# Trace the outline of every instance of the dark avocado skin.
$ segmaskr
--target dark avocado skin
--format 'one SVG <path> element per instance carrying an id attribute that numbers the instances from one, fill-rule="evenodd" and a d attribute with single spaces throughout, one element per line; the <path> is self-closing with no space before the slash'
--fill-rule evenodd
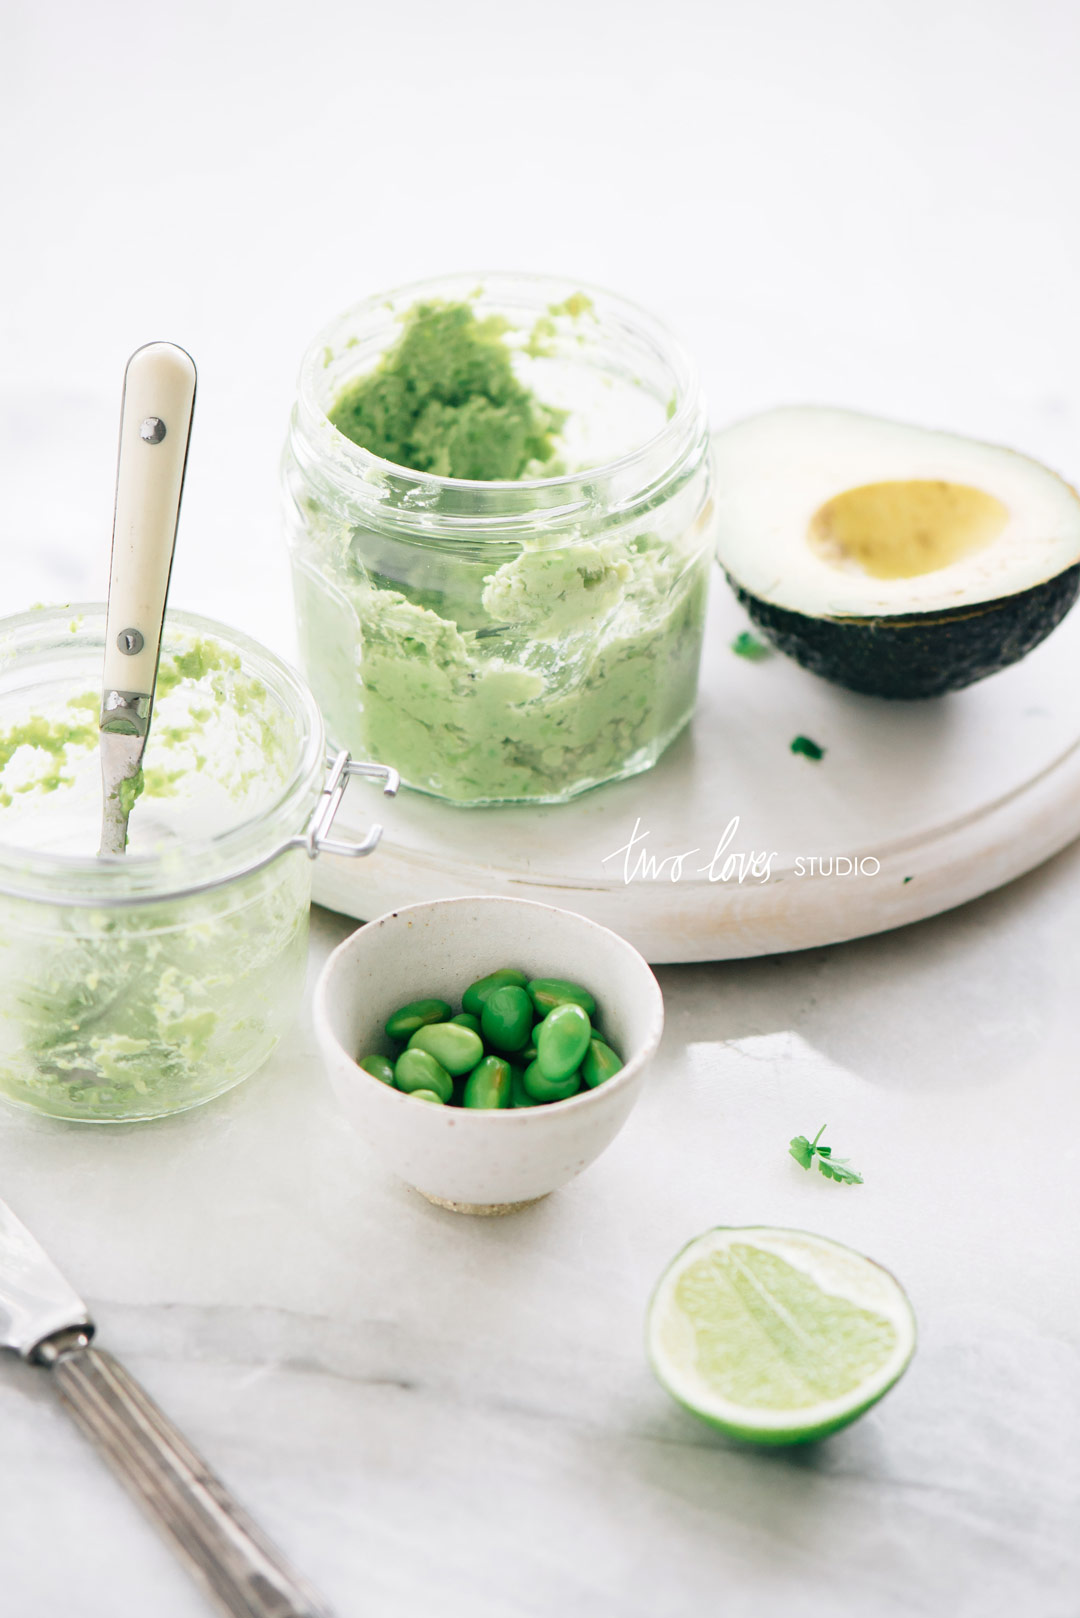
<path id="1" fill-rule="evenodd" d="M 728 573 L 729 583 L 757 626 L 778 649 L 814 673 L 854 691 L 894 699 L 928 698 L 963 688 L 1020 660 L 1058 626 L 1080 594 L 1079 562 L 1049 580 L 1018 594 L 937 613 L 885 618 L 817 618 L 774 605 L 749 593 Z"/>

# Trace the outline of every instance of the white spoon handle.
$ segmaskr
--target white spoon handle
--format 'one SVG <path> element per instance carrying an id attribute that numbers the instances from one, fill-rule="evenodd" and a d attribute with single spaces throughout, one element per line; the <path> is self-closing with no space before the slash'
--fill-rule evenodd
<path id="1" fill-rule="evenodd" d="M 103 685 L 105 692 L 122 691 L 152 698 L 187 455 L 196 383 L 195 365 L 186 351 L 167 343 L 152 343 L 134 352 L 126 368 L 122 409 Z"/>

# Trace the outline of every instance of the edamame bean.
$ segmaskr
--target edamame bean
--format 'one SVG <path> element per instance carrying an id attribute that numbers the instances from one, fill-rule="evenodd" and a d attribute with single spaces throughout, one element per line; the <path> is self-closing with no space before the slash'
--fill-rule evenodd
<path id="1" fill-rule="evenodd" d="M 484 1054 L 484 1047 L 480 1036 L 472 1030 L 450 1022 L 423 1025 L 411 1036 L 407 1049 L 427 1051 L 452 1077 L 469 1072 L 479 1063 Z"/>
<path id="2" fill-rule="evenodd" d="M 432 1103 L 478 1109 L 530 1107 L 565 1100 L 586 1088 L 596 1088 L 621 1070 L 623 1060 L 595 1029 L 598 1016 L 596 998 L 580 984 L 559 978 L 527 978 L 525 973 L 509 966 L 492 972 L 470 984 L 463 997 L 464 1010 L 453 1016 L 449 1003 L 434 997 L 413 1001 L 394 1012 L 385 1025 L 388 1036 L 407 1045 L 396 1061 L 375 1052 L 358 1058 L 359 1065 L 376 1079 Z"/>
<path id="3" fill-rule="evenodd" d="M 595 1088 L 620 1071 L 623 1064 L 616 1052 L 602 1040 L 593 1037 L 581 1065 L 581 1076 L 588 1087 Z"/>
<path id="4" fill-rule="evenodd" d="M 544 1077 L 552 1081 L 561 1081 L 577 1071 L 588 1049 L 592 1035 L 591 1021 L 585 1010 L 577 1003 L 567 1002 L 555 1007 L 538 1027 L 536 1038 L 538 1055 L 537 1064 Z"/>
<path id="5" fill-rule="evenodd" d="M 524 1089 L 537 1102 L 552 1102 L 564 1100 L 577 1093 L 581 1077 L 576 1069 L 564 1078 L 557 1080 L 548 1078 L 542 1070 L 538 1059 L 524 1071 L 522 1082 Z"/>
<path id="6" fill-rule="evenodd" d="M 418 1028 L 426 1024 L 443 1022 L 450 1018 L 451 1008 L 447 1003 L 438 999 L 430 998 L 411 1002 L 395 1011 L 385 1024 L 385 1031 L 390 1038 L 406 1042 Z"/>
<path id="7" fill-rule="evenodd" d="M 395 1065 L 395 1082 L 398 1089 L 407 1093 L 420 1089 L 430 1090 L 440 1097 L 444 1104 L 450 1101 L 453 1091 L 453 1081 L 450 1075 L 430 1053 L 420 1049 L 407 1049 L 398 1059 Z"/>
<path id="8" fill-rule="evenodd" d="M 516 969 L 505 968 L 499 969 L 476 981 L 463 994 L 463 1011 L 477 1017 L 481 1016 L 484 1002 L 490 994 L 500 987 L 512 985 L 524 988 L 528 980 L 523 972 Z"/>
<path id="9" fill-rule="evenodd" d="M 543 1017 L 560 1004 L 571 1003 L 580 1005 L 591 1019 L 595 1017 L 597 1008 L 595 998 L 583 987 L 570 981 L 551 978 L 538 978 L 529 982 L 527 988 L 539 1014 Z"/>
<path id="10" fill-rule="evenodd" d="M 524 1087 L 524 1069 L 515 1065 L 511 1065 L 511 1087 L 509 1104 L 511 1108 L 530 1107 L 538 1105 L 537 1100 Z"/>
<path id="11" fill-rule="evenodd" d="M 481 1017 L 481 1025 L 484 1041 L 505 1052 L 515 1052 L 525 1047 L 529 1042 L 532 1030 L 534 1010 L 530 997 L 523 987 L 515 985 L 505 985 L 494 990 L 484 1001 Z"/>
<path id="12" fill-rule="evenodd" d="M 393 1086 L 395 1082 L 394 1065 L 392 1061 L 386 1057 L 378 1054 L 371 1054 L 361 1058 L 358 1064 L 362 1069 L 385 1084 Z"/>
<path id="13" fill-rule="evenodd" d="M 488 1055 L 474 1069 L 466 1082 L 462 1103 L 465 1108 L 480 1109 L 506 1108 L 510 1102 L 512 1071 L 509 1063 L 496 1056 Z"/>

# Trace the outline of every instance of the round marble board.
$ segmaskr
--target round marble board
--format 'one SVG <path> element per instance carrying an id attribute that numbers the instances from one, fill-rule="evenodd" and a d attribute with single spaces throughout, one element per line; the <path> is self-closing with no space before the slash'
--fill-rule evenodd
<path id="1" fill-rule="evenodd" d="M 922 702 L 895 703 L 838 690 L 777 653 L 753 663 L 732 653 L 731 641 L 748 623 L 720 575 L 713 582 L 698 707 L 692 723 L 652 771 L 559 806 L 460 809 L 406 789 L 394 802 L 378 799 L 370 783 L 352 783 L 334 831 L 357 836 L 376 815 L 386 825 L 381 845 L 367 860 L 320 857 L 315 866 L 315 901 L 362 920 L 425 899 L 481 893 L 516 895 L 579 911 L 625 936 L 653 963 L 718 960 L 814 947 L 885 930 L 952 908 L 1036 866 L 1080 834 L 1080 608 L 1023 662 L 958 694 Z M 807 736 L 826 750 L 820 762 L 790 751 L 795 736 Z"/>

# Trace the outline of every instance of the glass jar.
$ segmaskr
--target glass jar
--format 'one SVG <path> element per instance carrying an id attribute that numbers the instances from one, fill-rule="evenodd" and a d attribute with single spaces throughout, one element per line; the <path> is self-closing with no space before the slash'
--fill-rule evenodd
<path id="1" fill-rule="evenodd" d="M 664 329 L 638 309 L 606 293 L 529 275 L 456 276 L 418 284 L 359 304 L 319 335 L 304 360 L 282 469 L 302 663 L 336 746 L 394 765 L 407 785 L 460 804 L 560 803 L 593 786 L 649 769 L 691 716 L 694 704 L 714 539 L 707 423 L 695 369 Z M 520 481 L 484 482 L 408 470 L 354 444 L 327 419 L 344 387 L 372 369 L 400 335 L 403 314 L 430 301 L 468 302 L 478 317 L 500 320 L 516 374 L 544 404 L 566 413 L 559 447 L 570 469 Z"/>
<path id="2" fill-rule="evenodd" d="M 327 837 L 351 764 L 340 756 L 327 776 L 322 720 L 309 689 L 283 662 L 242 634 L 188 613 L 168 613 L 156 702 L 145 761 L 145 787 L 132 812 L 127 856 L 97 858 L 101 795 L 97 724 L 105 627 L 104 607 L 36 610 L 0 624 L 0 1091 L 8 1100 L 53 1116 L 94 1122 L 155 1118 L 216 1097 L 252 1073 L 269 1055 L 296 1013 L 304 983 L 312 856 L 325 846 L 339 852 L 368 852 L 379 834 L 343 847 Z"/>

